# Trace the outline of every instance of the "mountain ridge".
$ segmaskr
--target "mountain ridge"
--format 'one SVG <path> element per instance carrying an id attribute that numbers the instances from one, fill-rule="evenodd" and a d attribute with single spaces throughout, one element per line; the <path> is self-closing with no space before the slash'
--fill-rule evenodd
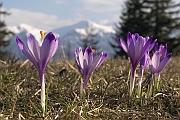
<path id="1" fill-rule="evenodd" d="M 69 59 L 74 59 L 74 49 L 82 46 L 82 36 L 87 34 L 86 33 L 85 30 L 93 28 L 97 35 L 94 39 L 98 41 L 97 48 L 98 46 L 99 52 L 106 51 L 108 51 L 108 57 L 113 57 L 114 53 L 113 49 L 110 45 L 109 42 L 112 41 L 112 36 L 113 36 L 115 32 L 111 26 L 106 26 L 98 24 L 92 21 L 88 20 L 89 21 L 81 21 L 75 24 L 58 28 L 57 29 L 53 29 L 50 31 L 54 33 L 58 36 L 60 36 L 60 48 L 59 46 L 60 51 L 64 50 L 65 54 L 67 54 Z M 18 36 L 26 45 L 27 43 L 27 34 L 31 33 L 39 42 L 41 42 L 40 29 L 32 27 L 32 26 L 23 23 L 17 26 L 11 26 L 7 28 L 9 29 L 15 33 L 15 36 L 12 36 L 10 41 L 10 45 L 6 48 L 4 49 L 11 53 L 11 56 L 15 55 L 22 60 L 25 60 L 26 58 L 21 52 L 18 47 L 16 43 L 16 36 Z M 55 59 L 63 59 L 58 54 L 57 52 L 54 58 Z"/>

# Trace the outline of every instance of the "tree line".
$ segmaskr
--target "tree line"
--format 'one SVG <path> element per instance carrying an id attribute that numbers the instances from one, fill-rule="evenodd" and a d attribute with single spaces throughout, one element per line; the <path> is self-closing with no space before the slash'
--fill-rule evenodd
<path id="1" fill-rule="evenodd" d="M 6 15 L 10 15 L 10 13 L 6 12 L 8 11 L 2 10 L 2 5 L 4 4 L 0 3 L 0 59 L 6 59 L 8 56 L 7 51 L 4 51 L 4 48 L 9 45 L 10 40 L 9 42 L 10 37 L 9 36 L 13 34 L 13 32 L 7 29 L 5 21 L 4 22 L 3 17 L 8 16 Z"/>
<path id="2" fill-rule="evenodd" d="M 118 46 L 117 40 L 118 38 L 122 38 L 126 41 L 126 35 L 128 31 L 132 33 L 138 33 L 142 36 L 146 37 L 147 36 L 153 36 L 154 41 L 156 38 L 160 44 L 167 44 L 168 46 L 168 51 L 173 53 L 173 55 L 177 55 L 180 51 L 180 36 L 178 32 L 180 33 L 180 2 L 178 3 L 173 2 L 175 1 L 169 0 L 127 0 L 124 5 L 121 13 L 119 17 L 119 22 L 115 24 L 115 28 L 116 32 L 114 39 L 117 44 L 110 43 L 113 48 L 117 48 L 115 50 L 116 54 L 115 57 L 119 56 L 118 55 L 122 56 L 127 54 Z"/>

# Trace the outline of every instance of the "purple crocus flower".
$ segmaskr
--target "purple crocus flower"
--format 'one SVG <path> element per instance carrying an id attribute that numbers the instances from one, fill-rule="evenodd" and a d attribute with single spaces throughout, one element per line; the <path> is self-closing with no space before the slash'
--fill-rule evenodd
<path id="1" fill-rule="evenodd" d="M 40 31 L 42 38 L 43 42 L 41 46 L 40 47 L 40 43 L 36 40 L 32 34 L 28 34 L 27 39 L 27 45 L 28 47 L 21 41 L 19 37 L 16 37 L 16 41 L 19 48 L 22 52 L 36 67 L 39 73 L 40 78 L 41 90 L 41 103 L 43 110 L 44 113 L 45 111 L 45 89 L 44 72 L 46 67 L 48 63 L 55 53 L 58 48 L 60 40 L 60 38 L 58 37 L 56 38 L 54 34 L 51 32 L 49 32 L 44 39 L 45 32 L 41 31 Z"/>
<path id="2" fill-rule="evenodd" d="M 158 43 L 156 43 L 154 50 L 155 52 L 152 57 L 152 59 L 149 59 L 149 67 L 151 72 L 151 76 L 156 75 L 155 77 L 157 77 L 153 80 L 152 78 L 151 80 L 149 94 L 149 96 L 150 96 L 152 92 L 150 92 L 150 91 L 154 91 L 155 89 L 158 90 L 159 88 L 159 83 L 160 73 L 164 68 L 167 64 L 172 55 L 172 53 L 169 53 L 166 57 L 167 49 L 167 45 L 163 46 L 164 45 L 160 45 L 158 49 Z M 154 86 L 154 90 L 152 90 L 153 87 L 151 86 Z"/>
<path id="3" fill-rule="evenodd" d="M 140 61 L 148 51 L 150 47 L 152 39 L 152 37 L 149 37 L 145 38 L 141 36 L 140 37 L 138 33 L 136 33 L 131 35 L 130 31 L 129 33 L 128 31 L 127 38 L 127 43 L 123 42 L 125 41 L 119 38 L 118 40 L 119 44 L 122 48 L 128 55 L 130 58 L 131 65 L 132 69 L 131 75 L 130 86 L 130 95 L 131 97 L 134 87 L 135 78 L 136 68 L 137 66 Z"/>
<path id="4" fill-rule="evenodd" d="M 152 57 L 152 60 L 148 60 L 151 62 L 149 62 L 149 66 L 151 73 L 151 74 L 160 73 L 164 68 L 168 62 L 172 55 L 172 53 L 170 53 L 166 56 L 167 49 L 167 45 L 164 46 L 162 45 L 161 44 L 158 51 L 155 47 L 155 52 Z"/>
<path id="5" fill-rule="evenodd" d="M 149 52 L 150 51 L 146 52 L 142 59 L 140 61 L 140 71 L 142 75 L 143 73 L 146 68 L 148 64 Z"/>
<path id="6" fill-rule="evenodd" d="M 79 70 L 84 76 L 84 79 L 82 85 L 82 89 L 80 90 L 85 89 L 87 82 L 88 78 L 92 73 L 93 71 L 99 67 L 100 67 L 100 66 L 104 61 L 106 58 L 108 54 L 107 52 L 103 52 L 99 55 L 98 55 L 94 52 L 93 51 L 91 47 L 92 46 L 87 47 L 84 53 L 84 56 L 83 53 L 81 46 L 80 48 L 76 50 L 75 48 L 75 55 Z"/>

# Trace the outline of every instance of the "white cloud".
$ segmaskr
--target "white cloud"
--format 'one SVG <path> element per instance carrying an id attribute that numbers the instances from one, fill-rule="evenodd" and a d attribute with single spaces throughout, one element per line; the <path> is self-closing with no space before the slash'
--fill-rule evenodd
<path id="1" fill-rule="evenodd" d="M 123 9 L 124 5 L 123 5 L 126 0 L 76 0 L 83 5 L 82 6 L 82 7 L 78 9 L 79 14 L 80 14 L 85 17 L 83 18 L 88 18 L 89 16 L 88 14 L 84 14 L 82 13 L 90 12 L 90 15 L 96 16 L 93 18 L 96 19 L 99 24 L 108 25 L 113 25 L 113 27 L 115 22 L 116 24 L 119 20 L 119 16 L 121 12 L 119 12 Z"/>
<path id="2" fill-rule="evenodd" d="M 59 19 L 57 16 L 53 15 L 49 15 L 42 13 L 33 12 L 26 10 L 19 9 L 13 8 L 9 10 L 6 10 L 12 14 L 10 15 L 5 17 L 6 23 L 9 26 L 16 26 L 22 23 L 25 23 L 37 28 L 48 31 L 49 30 L 50 30 L 64 26 L 71 24 L 72 24 L 77 21 L 70 19 Z"/>
<path id="3" fill-rule="evenodd" d="M 110 12 L 119 11 L 122 6 L 122 5 L 125 0 L 79 0 L 84 3 L 84 5 L 83 9 L 86 10 L 96 12 Z"/>
<path id="4" fill-rule="evenodd" d="M 54 3 L 62 4 L 66 1 L 64 0 L 53 0 L 56 2 Z"/>
<path id="5" fill-rule="evenodd" d="M 118 16 L 119 16 L 122 4 L 125 0 L 110 0 L 112 1 L 106 0 L 77 0 L 77 3 L 81 2 L 82 7 L 76 7 L 75 6 L 74 11 L 72 14 L 68 19 L 59 17 L 54 15 L 49 15 L 45 13 L 39 12 L 34 12 L 17 8 L 12 8 L 5 11 L 11 12 L 11 15 L 5 17 L 5 21 L 8 26 L 16 26 L 22 23 L 28 24 L 34 27 L 47 31 L 58 28 L 64 26 L 68 25 L 73 24 L 81 20 L 85 20 L 89 19 L 92 20 L 96 20 L 95 22 L 106 25 L 111 25 L 119 20 Z M 52 0 L 58 4 L 64 4 L 65 0 Z M 87 12 L 89 12 L 89 11 L 93 13 L 94 14 L 88 15 Z"/>
<path id="6" fill-rule="evenodd" d="M 120 20 L 119 17 L 120 14 L 115 14 L 111 15 L 112 16 L 108 19 L 103 19 L 98 21 L 99 24 L 106 25 L 110 25 L 114 26 L 114 24 L 115 24 Z"/>

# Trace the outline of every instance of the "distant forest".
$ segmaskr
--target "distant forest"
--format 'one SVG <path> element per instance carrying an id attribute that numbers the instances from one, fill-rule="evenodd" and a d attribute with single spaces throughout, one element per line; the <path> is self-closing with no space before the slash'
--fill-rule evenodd
<path id="1" fill-rule="evenodd" d="M 126 54 L 119 46 L 116 39 L 121 38 L 125 40 L 126 40 L 126 38 L 127 32 L 136 33 L 140 33 L 138 34 L 144 37 L 151 36 L 153 36 L 153 40 L 157 39 L 159 44 L 167 44 L 168 46 L 168 51 L 173 53 L 174 56 L 179 54 L 180 50 L 180 34 L 177 34 L 178 32 L 180 33 L 180 2 L 178 3 L 174 3 L 174 1 L 170 0 L 127 0 L 124 5 L 123 8 L 122 12 L 119 17 L 119 21 L 116 25 L 116 34 L 114 37 L 114 39 L 117 44 L 113 44 L 113 41 L 111 44 L 112 47 L 115 48 L 116 53 L 115 57 L 120 56 L 126 55 Z"/>

